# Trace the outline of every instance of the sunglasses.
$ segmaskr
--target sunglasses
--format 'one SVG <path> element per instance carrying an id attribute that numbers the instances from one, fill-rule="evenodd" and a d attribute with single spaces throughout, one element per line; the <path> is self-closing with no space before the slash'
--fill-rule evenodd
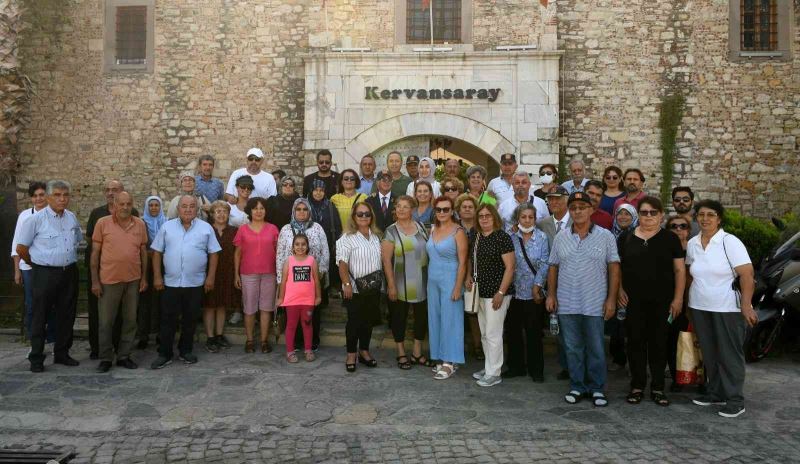
<path id="1" fill-rule="evenodd" d="M 343 181 L 356 181 L 357 178 L 355 177 L 349 176 L 345 176 L 341 179 L 343 179 Z"/>
<path id="2" fill-rule="evenodd" d="M 673 198 L 673 202 L 687 203 L 691 203 L 692 199 L 690 197 L 686 196 L 684 197 L 675 197 Z"/>
<path id="3" fill-rule="evenodd" d="M 250 156 L 246 158 L 248 159 L 246 160 L 251 161 L 259 161 L 262 159 L 255 156 Z"/>
<path id="4" fill-rule="evenodd" d="M 254 188 L 253 186 L 247 185 L 238 185 L 237 187 L 241 189 L 246 190 L 252 191 Z"/>
<path id="5" fill-rule="evenodd" d="M 646 217 L 648 216 L 652 217 L 656 217 L 660 212 L 657 210 L 640 210 L 638 214 L 642 217 Z"/>
<path id="6" fill-rule="evenodd" d="M 610 176 L 605 176 L 605 179 L 608 180 L 618 180 L 619 178 L 619 176 L 613 175 L 615 176 L 608 175 Z"/>
<path id="7" fill-rule="evenodd" d="M 371 218 L 372 216 L 371 212 L 367 211 L 366 211 L 355 212 L 355 216 L 361 218 Z"/>
<path id="8" fill-rule="evenodd" d="M 687 230 L 689 229 L 689 225 L 684 223 L 674 223 L 670 225 L 670 229 L 673 230 Z"/>
<path id="9" fill-rule="evenodd" d="M 299 207 L 294 210 L 297 212 L 307 212 L 309 211 L 308 208 L 303 207 Z"/>
<path id="10" fill-rule="evenodd" d="M 316 163 L 319 165 L 328 165 L 332 164 L 332 161 L 322 160 L 320 160 Z"/>
<path id="11" fill-rule="evenodd" d="M 490 214 L 478 214 L 478 219 L 492 219 L 492 215 Z"/>
<path id="12" fill-rule="evenodd" d="M 434 208 L 435 213 L 439 214 L 440 213 L 450 213 L 452 209 L 449 207 L 438 207 Z"/>
<path id="13" fill-rule="evenodd" d="M 444 192 L 456 192 L 459 190 L 455 187 L 445 187 L 444 190 Z"/>
<path id="14" fill-rule="evenodd" d="M 544 171 L 539 173 L 540 176 L 549 175 L 554 175 L 554 173 L 550 171 Z"/>
<path id="15" fill-rule="evenodd" d="M 287 186 L 290 187 L 294 188 L 295 186 L 295 184 L 291 182 L 285 182 L 287 183 L 283 183 L 282 186 L 287 187 Z"/>

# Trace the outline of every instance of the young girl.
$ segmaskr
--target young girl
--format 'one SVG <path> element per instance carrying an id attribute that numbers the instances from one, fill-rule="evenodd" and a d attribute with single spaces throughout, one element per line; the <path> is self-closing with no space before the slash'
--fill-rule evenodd
<path id="1" fill-rule="evenodd" d="M 285 334 L 286 339 L 287 359 L 289 363 L 297 363 L 298 359 L 294 351 L 294 339 L 299 319 L 302 324 L 305 358 L 309 363 L 315 359 L 312 349 L 312 317 L 314 306 L 319 305 L 321 301 L 321 288 L 318 276 L 318 267 L 313 256 L 308 255 L 309 247 L 308 238 L 303 234 L 297 234 L 294 238 L 292 244 L 292 254 L 285 263 L 282 270 L 282 277 L 279 290 L 278 307 L 284 307 L 287 313 L 287 320 Z"/>

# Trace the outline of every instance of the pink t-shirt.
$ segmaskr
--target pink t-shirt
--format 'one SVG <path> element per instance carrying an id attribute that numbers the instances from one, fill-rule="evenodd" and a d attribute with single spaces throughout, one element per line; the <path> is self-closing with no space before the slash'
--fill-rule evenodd
<path id="1" fill-rule="evenodd" d="M 279 232 L 276 226 L 270 223 L 265 223 L 260 232 L 254 232 L 249 224 L 240 226 L 233 241 L 234 245 L 241 248 L 241 253 L 240 274 L 248 275 L 253 274 L 276 274 L 276 251 Z"/>
<path id="2" fill-rule="evenodd" d="M 315 282 L 313 277 L 312 270 L 315 261 L 313 256 L 308 255 L 303 261 L 298 261 L 292 254 L 287 261 L 288 265 L 283 303 L 284 306 L 313 306 L 316 297 Z"/>

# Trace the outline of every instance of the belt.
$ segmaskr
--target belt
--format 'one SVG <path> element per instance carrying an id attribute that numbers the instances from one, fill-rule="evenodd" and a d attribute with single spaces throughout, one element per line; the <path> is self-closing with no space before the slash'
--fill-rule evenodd
<path id="1" fill-rule="evenodd" d="M 72 263 L 64 266 L 50 266 L 40 265 L 35 263 L 31 263 L 32 267 L 50 270 L 62 270 L 62 271 L 70 269 L 75 266 L 76 266 L 76 263 Z"/>

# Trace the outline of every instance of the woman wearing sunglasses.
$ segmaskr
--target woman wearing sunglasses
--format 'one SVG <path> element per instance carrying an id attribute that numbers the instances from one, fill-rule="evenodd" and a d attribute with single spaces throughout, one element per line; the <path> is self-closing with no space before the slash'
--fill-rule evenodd
<path id="1" fill-rule="evenodd" d="M 638 204 L 639 225 L 619 239 L 618 246 L 621 263 L 622 279 L 618 300 L 619 305 L 627 307 L 625 326 L 631 375 L 631 389 L 626 401 L 631 404 L 639 404 L 642 400 L 647 380 L 647 373 L 649 365 L 651 378 L 650 384 L 652 401 L 661 406 L 669 406 L 669 401 L 664 393 L 664 370 L 667 363 L 667 345 L 670 323 L 682 312 L 684 291 L 686 281 L 685 252 L 675 234 L 660 227 L 664 213 L 661 201 L 653 197 L 644 197 Z"/>
<path id="2" fill-rule="evenodd" d="M 623 173 L 621 169 L 615 166 L 610 166 L 605 169 L 603 176 L 603 180 L 605 187 L 603 197 L 600 203 L 599 208 L 614 216 L 614 205 L 617 200 L 625 194 L 625 191 L 620 188 L 622 181 Z"/>
<path id="3" fill-rule="evenodd" d="M 539 188 L 533 191 L 533 195 L 547 201 L 547 194 L 554 192 L 559 185 L 557 182 L 558 178 L 558 171 L 556 165 L 547 163 L 541 166 L 539 170 L 539 182 L 543 185 Z"/>
<path id="4" fill-rule="evenodd" d="M 254 183 L 252 177 L 248 175 L 240 176 L 236 181 L 236 189 L 237 195 L 235 203 L 230 205 L 229 224 L 234 227 L 239 227 L 250 222 L 249 221 L 248 216 L 244 211 L 250 197 L 254 189 Z"/>
<path id="5" fill-rule="evenodd" d="M 682 386 L 676 383 L 677 369 L 676 361 L 677 353 L 677 345 L 680 332 L 688 330 L 689 318 L 686 310 L 688 299 L 684 290 L 684 304 L 683 311 L 678 317 L 674 319 L 670 327 L 670 332 L 668 342 L 668 364 L 672 381 L 670 388 L 670 392 L 681 392 Z M 684 217 L 679 215 L 670 216 L 665 225 L 665 229 L 676 235 L 680 241 L 682 249 L 686 250 L 689 238 L 691 226 L 689 220 Z"/>
<path id="6" fill-rule="evenodd" d="M 270 222 L 276 226 L 280 230 L 289 223 L 293 214 L 293 206 L 295 202 L 299 197 L 295 189 L 296 185 L 295 181 L 290 175 L 282 179 L 280 186 L 280 194 L 270 197 L 267 202 L 268 206 L 268 213 L 270 218 Z"/>
<path id="7" fill-rule="evenodd" d="M 338 212 L 342 225 L 347 224 L 353 210 L 354 205 L 367 199 L 367 195 L 357 192 L 361 185 L 360 178 L 354 169 L 345 169 L 339 177 L 339 182 L 338 193 L 332 196 L 330 200 Z"/>

